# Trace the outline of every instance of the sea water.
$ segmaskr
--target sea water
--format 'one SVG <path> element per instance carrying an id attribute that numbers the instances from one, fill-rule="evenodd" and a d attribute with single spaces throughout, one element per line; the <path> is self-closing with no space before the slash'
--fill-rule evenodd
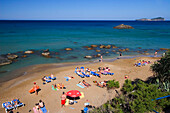
<path id="1" fill-rule="evenodd" d="M 129 48 L 132 52 L 124 52 L 123 55 L 135 55 L 140 54 L 132 51 L 138 51 L 140 46 L 144 50 L 149 48 L 151 53 L 160 48 L 170 48 L 170 21 L 163 21 L 159 22 L 149 21 L 151 22 L 145 21 L 146 22 L 140 21 L 0 21 L 0 55 L 11 53 L 16 53 L 20 51 L 31 50 L 43 50 L 48 49 L 53 52 L 57 52 L 58 54 L 52 58 L 46 58 L 39 55 L 28 55 L 28 57 L 19 60 L 9 65 L 1 66 L 0 69 L 1 72 L 4 71 L 10 72 L 16 69 L 32 65 L 39 64 L 52 63 L 71 62 L 88 61 L 88 59 L 85 59 L 84 56 L 98 54 L 93 50 L 88 50 L 82 46 L 89 46 L 92 44 L 100 45 L 101 44 L 107 45 L 109 44 L 114 45 L 120 48 Z M 113 29 L 116 25 L 124 24 L 129 25 L 136 29 Z M 103 58 L 112 58 L 120 55 L 107 50 L 103 52 L 109 51 L 109 54 L 103 54 Z M 73 51 L 67 51 L 69 52 L 64 51 L 64 48 L 68 48 L 66 47 L 73 48 Z M 0 76 L 6 76 L 8 73 L 0 73 Z M 54 57 L 60 57 L 60 60 Z"/>

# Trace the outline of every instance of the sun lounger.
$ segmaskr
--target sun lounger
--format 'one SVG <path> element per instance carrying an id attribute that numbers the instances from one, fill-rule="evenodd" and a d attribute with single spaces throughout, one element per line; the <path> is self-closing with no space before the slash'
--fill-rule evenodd
<path id="1" fill-rule="evenodd" d="M 85 87 L 79 84 L 75 84 L 81 88 L 85 88 Z"/>
<path id="2" fill-rule="evenodd" d="M 100 77 L 100 75 L 95 72 L 91 71 L 90 70 L 91 75 L 94 75 Z"/>
<path id="3" fill-rule="evenodd" d="M 138 63 L 137 66 L 140 67 L 141 65 L 141 63 Z"/>
<path id="4" fill-rule="evenodd" d="M 90 75 L 86 74 L 83 72 L 82 73 L 83 75 L 87 77 L 90 77 Z"/>
<path id="5" fill-rule="evenodd" d="M 85 76 L 80 74 L 76 72 L 76 74 L 82 78 L 86 77 Z"/>
<path id="6" fill-rule="evenodd" d="M 55 80 L 56 80 L 56 77 L 53 77 L 53 79 L 50 75 L 48 78 L 48 79 Z"/>
<path id="7" fill-rule="evenodd" d="M 22 103 L 17 99 L 15 99 L 12 101 L 11 102 L 14 106 L 17 110 L 17 107 L 20 107 L 26 105 Z M 17 105 L 15 105 L 15 103 L 17 100 Z"/>
<path id="8" fill-rule="evenodd" d="M 2 104 L 2 107 L 6 109 L 5 110 L 6 113 L 11 110 L 14 109 L 14 106 L 13 106 L 12 105 L 10 102 L 6 102 Z M 12 106 L 13 107 L 9 107 L 8 107 L 9 105 Z"/>

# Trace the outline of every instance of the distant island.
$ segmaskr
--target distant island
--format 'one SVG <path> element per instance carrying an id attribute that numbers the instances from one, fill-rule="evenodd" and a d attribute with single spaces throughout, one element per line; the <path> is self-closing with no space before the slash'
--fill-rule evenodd
<path id="1" fill-rule="evenodd" d="M 158 18 L 146 19 L 148 18 L 136 19 L 136 21 L 164 21 L 166 20 L 162 17 L 156 17 Z"/>

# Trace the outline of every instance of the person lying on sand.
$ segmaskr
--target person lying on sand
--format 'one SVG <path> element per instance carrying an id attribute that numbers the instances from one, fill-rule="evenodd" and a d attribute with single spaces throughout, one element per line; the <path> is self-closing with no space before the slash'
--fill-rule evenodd
<path id="1" fill-rule="evenodd" d="M 84 87 L 88 87 L 86 86 L 80 81 L 79 81 L 78 85 L 79 84 Z"/>
<path id="2" fill-rule="evenodd" d="M 85 80 L 83 80 L 82 83 L 87 87 L 91 86 L 89 83 L 85 82 Z"/>
<path id="3" fill-rule="evenodd" d="M 101 81 L 103 82 L 99 81 L 101 82 L 97 82 L 97 86 L 101 87 L 103 87 L 101 88 L 106 87 L 107 83 L 107 81 Z"/>
<path id="4" fill-rule="evenodd" d="M 75 79 L 74 78 L 73 76 L 69 76 L 69 75 L 67 76 L 71 79 Z"/>

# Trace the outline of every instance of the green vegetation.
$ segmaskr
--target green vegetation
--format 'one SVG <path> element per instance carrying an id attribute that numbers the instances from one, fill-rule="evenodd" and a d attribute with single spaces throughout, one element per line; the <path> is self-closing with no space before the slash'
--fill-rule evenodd
<path id="1" fill-rule="evenodd" d="M 154 83 L 158 84 L 161 89 L 166 91 L 170 91 L 170 50 L 169 50 L 164 57 L 163 57 L 158 61 L 154 63 L 151 67 L 152 71 L 153 71 L 155 76 Z"/>
<path id="2" fill-rule="evenodd" d="M 126 93 L 109 101 L 101 106 L 91 111 L 91 113 L 105 113 L 109 112 L 120 113 L 141 113 L 150 112 L 153 110 L 161 111 L 163 109 L 169 106 L 170 106 L 170 101 L 168 101 L 168 98 L 165 98 L 160 100 L 156 100 L 152 101 L 152 99 L 156 99 L 156 98 L 165 96 L 170 95 L 170 92 L 162 92 L 159 88 L 158 90 L 158 86 L 154 84 L 148 84 L 140 80 L 139 80 L 135 83 L 132 86 L 132 81 L 128 80 L 126 80 L 124 85 L 122 89 L 122 92 Z"/>
<path id="3" fill-rule="evenodd" d="M 159 111 L 159 112 L 166 108 L 170 107 L 170 102 L 169 98 L 165 98 L 158 100 L 154 100 L 157 98 L 165 96 L 170 95 L 169 88 L 170 90 L 170 83 L 169 85 L 170 77 L 170 50 L 169 50 L 164 57 L 163 57 L 158 61 L 154 63 L 151 67 L 152 71 L 153 71 L 155 76 L 151 78 L 148 78 L 151 80 L 145 82 L 141 80 L 137 79 L 138 80 L 132 81 L 127 79 L 124 84 L 122 88 L 121 87 L 122 94 L 117 97 L 114 98 L 101 106 L 90 111 L 92 113 L 112 113 L 110 112 L 119 113 L 146 113 L 151 112 L 154 110 Z M 117 87 L 115 86 L 119 87 L 119 81 L 115 82 L 115 80 L 108 82 L 108 89 L 111 89 Z"/>
<path id="4" fill-rule="evenodd" d="M 109 81 L 108 81 L 107 85 L 107 89 L 112 89 L 121 87 L 119 85 L 119 81 L 111 80 Z"/>

